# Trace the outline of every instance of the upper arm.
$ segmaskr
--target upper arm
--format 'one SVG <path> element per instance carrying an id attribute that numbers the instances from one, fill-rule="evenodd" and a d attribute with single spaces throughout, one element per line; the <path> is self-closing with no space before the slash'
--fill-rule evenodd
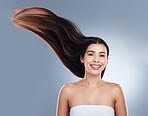
<path id="1" fill-rule="evenodd" d="M 58 97 L 57 104 L 56 116 L 69 116 L 69 111 L 68 100 L 68 96 L 70 91 L 69 90 L 68 85 L 65 85 L 61 87 Z"/>
<path id="2" fill-rule="evenodd" d="M 126 103 L 122 89 L 120 85 L 119 84 L 115 84 L 114 88 L 113 92 L 114 91 L 116 101 L 115 102 L 115 115 L 118 116 L 128 116 L 127 108 Z"/>

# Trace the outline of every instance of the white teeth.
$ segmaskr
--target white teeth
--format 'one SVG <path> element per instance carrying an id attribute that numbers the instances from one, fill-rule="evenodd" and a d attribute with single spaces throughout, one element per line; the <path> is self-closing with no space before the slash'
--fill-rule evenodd
<path id="1" fill-rule="evenodd" d="M 93 67 L 99 67 L 101 66 L 97 66 L 91 65 Z"/>

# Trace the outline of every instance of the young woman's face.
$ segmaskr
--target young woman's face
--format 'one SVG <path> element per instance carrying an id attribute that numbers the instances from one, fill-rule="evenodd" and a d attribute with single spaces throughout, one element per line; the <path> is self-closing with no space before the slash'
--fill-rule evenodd
<path id="1" fill-rule="evenodd" d="M 85 73 L 90 73 L 94 75 L 97 75 L 101 73 L 106 66 L 108 62 L 107 51 L 106 47 L 102 44 L 90 44 L 86 50 L 84 56 L 83 60 L 80 56 L 80 60 L 83 64 L 84 62 L 85 69 Z"/>

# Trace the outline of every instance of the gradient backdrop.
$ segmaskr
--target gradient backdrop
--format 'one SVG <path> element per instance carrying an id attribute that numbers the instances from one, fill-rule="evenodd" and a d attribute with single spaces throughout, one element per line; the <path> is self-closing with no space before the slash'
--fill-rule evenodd
<path id="1" fill-rule="evenodd" d="M 55 116 L 56 114 L 57 99 L 61 87 L 66 84 L 78 81 L 80 78 L 76 77 L 63 65 L 47 43 L 34 34 L 26 30 L 15 27 L 11 22 L 12 12 L 13 10 L 18 8 L 38 6 L 41 7 L 45 7 L 51 10 L 59 16 L 69 19 L 78 25 L 83 34 L 90 36 L 97 36 L 103 38 L 108 44 L 110 48 L 110 53 L 109 60 L 103 80 L 120 84 L 123 90 L 128 108 L 129 116 L 148 116 L 148 86 L 147 82 L 148 74 L 148 24 L 148 0 L 126 0 L 122 1 L 118 0 L 93 0 L 89 1 L 83 0 L 3 0 L 0 4 L 0 116 Z"/>

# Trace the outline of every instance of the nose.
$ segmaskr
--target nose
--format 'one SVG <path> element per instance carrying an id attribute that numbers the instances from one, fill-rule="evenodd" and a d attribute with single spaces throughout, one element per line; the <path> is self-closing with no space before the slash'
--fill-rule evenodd
<path id="1" fill-rule="evenodd" d="M 97 56 L 94 57 L 94 62 L 99 62 L 99 57 Z"/>

